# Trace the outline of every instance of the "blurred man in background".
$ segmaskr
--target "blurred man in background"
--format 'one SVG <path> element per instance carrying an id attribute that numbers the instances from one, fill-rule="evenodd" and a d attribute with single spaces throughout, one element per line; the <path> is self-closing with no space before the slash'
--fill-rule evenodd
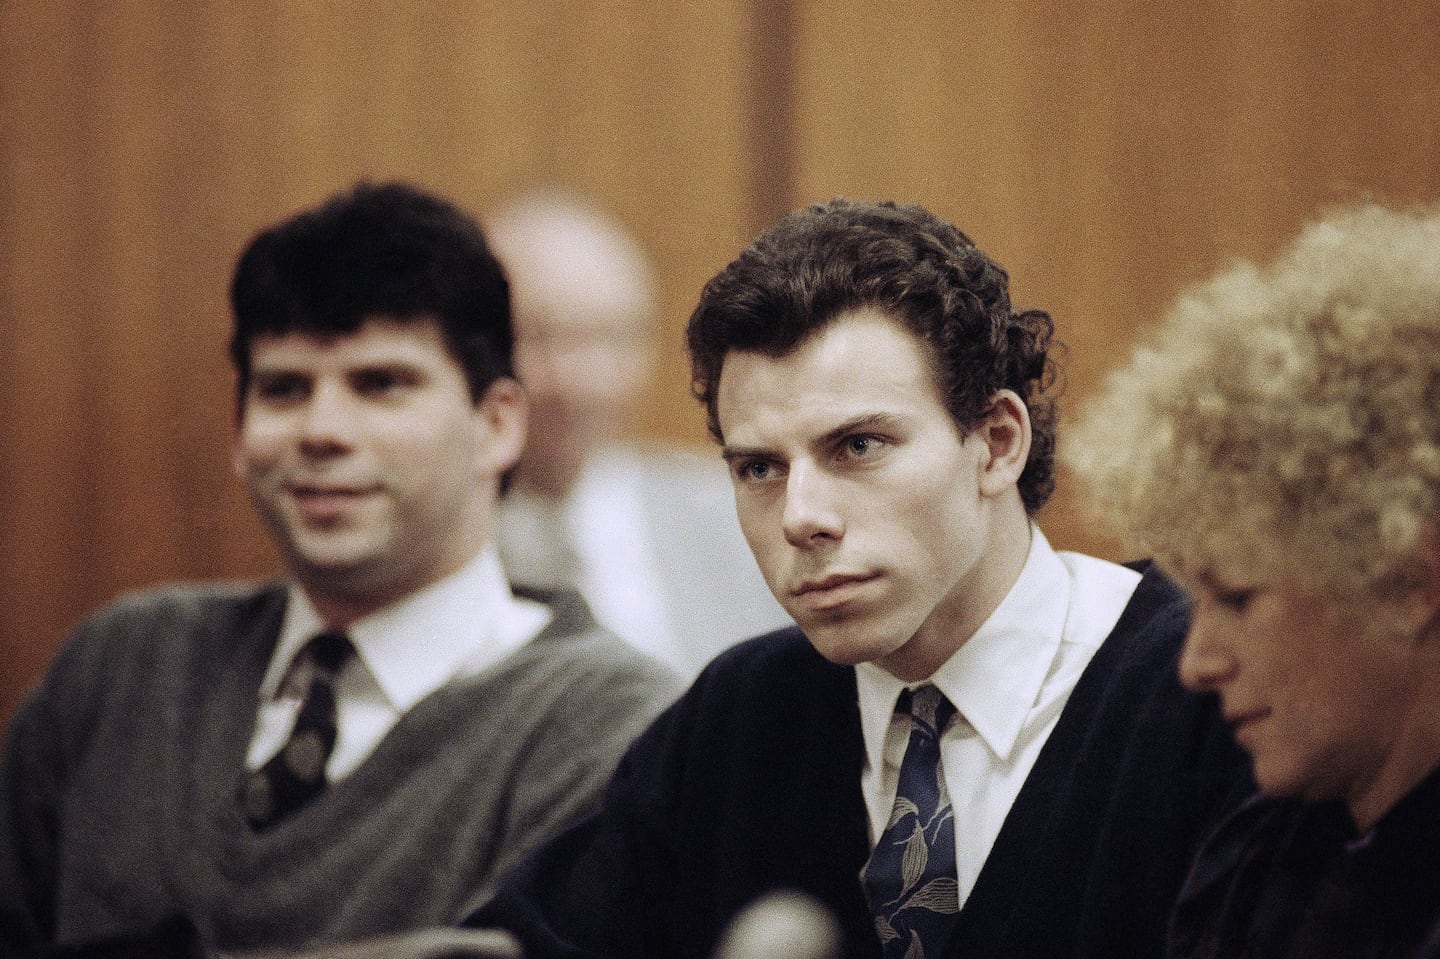
<path id="1" fill-rule="evenodd" d="M 617 222 L 573 195 L 539 191 L 524 196 L 486 219 L 486 231 L 510 278 L 516 327 L 516 367 L 531 402 L 530 437 L 511 493 L 501 505 L 498 537 L 502 560 L 515 582 L 578 588 L 603 623 L 637 647 L 690 674 L 731 643 L 789 622 L 765 586 L 737 528 L 730 485 L 720 459 L 676 449 L 638 449 L 623 442 L 648 383 L 659 347 L 655 282 L 648 256 Z"/>

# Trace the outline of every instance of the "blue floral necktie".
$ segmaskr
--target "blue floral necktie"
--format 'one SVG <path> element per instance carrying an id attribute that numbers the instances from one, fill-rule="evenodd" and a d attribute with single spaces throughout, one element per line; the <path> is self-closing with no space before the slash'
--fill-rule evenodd
<path id="1" fill-rule="evenodd" d="M 959 913 L 953 814 L 940 763 L 940 735 L 957 710 L 934 685 L 927 684 L 913 691 L 902 692 L 895 712 L 909 714 L 912 728 L 900 771 L 896 799 L 890 819 L 860 876 L 886 959 L 936 959 L 942 954 Z"/>

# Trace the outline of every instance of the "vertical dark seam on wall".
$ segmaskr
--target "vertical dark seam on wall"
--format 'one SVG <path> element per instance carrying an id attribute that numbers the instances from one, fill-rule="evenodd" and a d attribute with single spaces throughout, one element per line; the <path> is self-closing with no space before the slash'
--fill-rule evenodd
<path id="1" fill-rule="evenodd" d="M 796 174 L 794 104 L 795 51 L 794 47 L 795 13 L 793 0 L 751 0 L 749 12 L 751 25 L 749 50 L 751 82 L 749 127 L 751 214 L 750 232 L 753 236 L 795 206 Z"/>

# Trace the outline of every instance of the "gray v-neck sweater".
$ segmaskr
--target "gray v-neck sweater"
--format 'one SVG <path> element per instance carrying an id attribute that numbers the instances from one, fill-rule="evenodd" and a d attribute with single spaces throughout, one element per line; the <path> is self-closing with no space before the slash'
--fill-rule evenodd
<path id="1" fill-rule="evenodd" d="M 590 807 L 624 747 L 679 691 L 670 673 L 598 627 L 575 594 L 547 594 L 555 618 L 542 634 L 481 675 L 447 684 L 411 709 L 360 767 L 291 817 L 262 833 L 249 828 L 237 803 L 243 759 L 257 709 L 257 691 L 276 639 L 284 602 L 283 586 L 261 588 L 177 587 L 130 597 L 102 611 L 71 636 L 45 680 L 14 717 L 0 774 L 0 954 L 146 928 L 175 911 L 189 916 L 208 945 L 223 949 L 320 943 L 454 921 L 488 898 L 501 875 L 546 837 Z"/>

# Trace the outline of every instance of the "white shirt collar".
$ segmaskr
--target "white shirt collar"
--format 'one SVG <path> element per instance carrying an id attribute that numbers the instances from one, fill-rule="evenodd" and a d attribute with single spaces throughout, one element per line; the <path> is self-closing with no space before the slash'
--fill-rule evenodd
<path id="1" fill-rule="evenodd" d="M 1003 762 L 1011 753 L 1056 658 L 1064 634 L 1072 584 L 1065 565 L 1041 531 L 1032 525 L 1030 549 L 1021 573 L 1001 603 L 967 641 L 927 681 L 936 685 L 975 729 L 997 759 Z M 897 697 L 903 688 L 922 684 L 904 682 L 873 663 L 861 663 L 856 668 L 859 705 L 867 755 L 872 765 L 882 763 L 885 739 Z"/>
<path id="2" fill-rule="evenodd" d="M 457 675 L 480 673 L 539 632 L 552 615 L 544 605 L 513 596 L 493 544 L 453 574 L 352 623 L 347 630 L 359 657 L 397 713 L 404 711 Z M 307 641 L 327 627 L 302 589 L 292 581 L 278 643 L 259 693 L 263 702 L 275 697 L 294 657 Z"/>

